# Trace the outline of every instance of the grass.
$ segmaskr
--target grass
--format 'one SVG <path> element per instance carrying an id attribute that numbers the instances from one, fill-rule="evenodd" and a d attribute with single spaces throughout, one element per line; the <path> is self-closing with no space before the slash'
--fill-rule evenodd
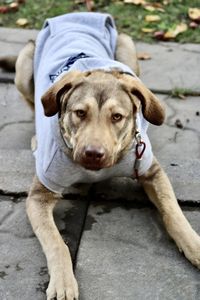
<path id="1" fill-rule="evenodd" d="M 186 96 L 198 96 L 200 95 L 199 92 L 196 92 L 190 89 L 185 88 L 175 87 L 173 90 L 172 88 L 171 95 L 174 99 L 175 98 L 185 99 Z"/>
<path id="2" fill-rule="evenodd" d="M 196 7 L 200 8 L 200 0 L 171 0 L 168 5 L 164 5 L 164 12 L 157 11 L 151 12 L 145 10 L 142 6 L 138 6 L 131 4 L 124 4 L 122 0 L 95 0 L 95 7 L 96 11 L 107 12 L 114 16 L 118 29 L 131 35 L 136 40 L 141 40 L 147 42 L 154 42 L 155 40 L 152 33 L 146 33 L 142 32 L 142 28 L 152 28 L 158 31 L 166 31 L 169 29 L 173 29 L 178 24 L 182 22 L 189 24 L 188 11 L 188 7 Z M 41 0 L 27 0 L 24 4 L 20 5 L 19 11 L 0 15 L 0 22 L 2 26 L 9 27 L 17 27 L 16 22 L 17 18 L 27 18 L 29 22 L 27 28 L 33 28 L 40 29 L 45 18 L 52 17 L 57 15 L 75 11 L 85 11 L 86 7 L 84 3 L 75 4 L 82 1 L 62 0 L 43 0 L 41 5 Z M 190 28 L 186 31 L 178 35 L 173 41 L 184 43 L 185 42 L 200 43 L 200 24 L 199 27 L 195 29 Z M 150 23 L 145 21 L 145 15 L 160 15 L 161 21 L 157 22 L 152 22 Z M 162 4 L 163 0 L 148 0 L 149 3 L 156 2 Z M 1 0 L 1 3 L 5 1 L 6 2 L 10 0 Z"/>

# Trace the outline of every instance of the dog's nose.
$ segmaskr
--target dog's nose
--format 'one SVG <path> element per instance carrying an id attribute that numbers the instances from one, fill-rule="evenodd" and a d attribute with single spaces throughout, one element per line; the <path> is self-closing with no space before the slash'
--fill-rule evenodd
<path id="1" fill-rule="evenodd" d="M 90 146 L 85 147 L 83 155 L 83 159 L 85 167 L 89 168 L 90 169 L 99 169 L 101 166 L 104 160 L 105 156 L 105 150 L 103 147 L 88 145 Z"/>
<path id="2" fill-rule="evenodd" d="M 84 153 L 86 158 L 89 160 L 94 161 L 99 161 L 104 157 L 105 153 L 105 151 L 103 147 L 87 146 L 85 149 L 85 153 Z"/>

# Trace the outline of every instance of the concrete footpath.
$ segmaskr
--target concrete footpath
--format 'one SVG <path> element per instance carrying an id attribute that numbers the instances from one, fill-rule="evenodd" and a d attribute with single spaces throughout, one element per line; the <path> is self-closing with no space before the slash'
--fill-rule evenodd
<path id="1" fill-rule="evenodd" d="M 164 229 L 159 215 L 139 186 L 126 178 L 118 178 L 89 187 L 81 186 L 71 191 L 56 207 L 55 216 L 59 229 L 65 241 L 69 244 L 80 289 L 80 300 L 200 300 L 200 271 L 191 265 L 179 251 Z M 48 276 L 45 258 L 25 214 L 25 199 L 34 174 L 34 161 L 30 148 L 30 141 L 34 133 L 34 116 L 18 93 L 13 83 L 14 75 L 0 70 L 0 300 L 44 300 L 48 281 Z M 160 127 L 150 126 L 149 133 L 155 153 L 168 174 L 174 187 L 176 195 L 183 210 L 195 230 L 200 234 L 200 45 L 167 43 L 152 45 L 137 43 L 138 52 L 148 52 L 152 59 L 141 62 L 142 80 L 166 105 L 167 117 L 164 125 Z M 38 31 L 0 28 L 0 55 L 17 54 L 27 41 L 36 37 Z M 185 99 L 171 98 L 171 91 L 183 89 L 189 94 Z"/>

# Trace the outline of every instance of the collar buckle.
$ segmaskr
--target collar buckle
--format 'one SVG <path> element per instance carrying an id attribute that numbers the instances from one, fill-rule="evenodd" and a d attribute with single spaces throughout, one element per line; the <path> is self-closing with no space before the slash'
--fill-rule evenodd
<path id="1" fill-rule="evenodd" d="M 135 154 L 136 156 L 134 167 L 134 170 L 136 179 L 140 178 L 139 177 L 139 169 L 143 156 L 144 153 L 146 148 L 146 144 L 142 139 L 141 135 L 138 129 L 137 129 L 135 134 L 136 144 Z"/>

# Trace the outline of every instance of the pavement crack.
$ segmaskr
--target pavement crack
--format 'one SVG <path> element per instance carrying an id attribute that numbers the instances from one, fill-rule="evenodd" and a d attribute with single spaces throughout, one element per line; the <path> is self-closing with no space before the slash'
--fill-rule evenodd
<path id="1" fill-rule="evenodd" d="M 17 238 L 17 239 L 26 240 L 35 238 L 36 240 L 36 237 L 34 233 L 30 234 L 26 236 L 22 236 L 11 231 L 12 230 L 4 229 L 0 229 L 0 234 L 8 234 L 13 236 Z"/>
<path id="2" fill-rule="evenodd" d="M 165 122 L 165 126 L 166 125 L 169 127 L 179 129 L 175 124 L 170 124 L 170 121 L 177 115 L 177 111 L 170 103 L 166 102 L 166 104 L 172 111 L 171 115 L 168 116 Z M 188 126 L 183 126 L 182 130 L 190 131 L 195 133 L 196 134 L 200 137 L 200 131 L 198 129 L 192 128 Z"/>
<path id="3" fill-rule="evenodd" d="M 28 120 L 30 121 L 26 120 L 28 121 L 23 120 L 25 121 L 21 120 L 23 121 L 16 121 L 4 123 L 4 124 L 0 126 L 0 132 L 6 127 L 11 125 L 22 124 L 29 124 L 33 123 L 33 120 Z"/>
<path id="4" fill-rule="evenodd" d="M 182 126 L 184 127 L 182 128 L 181 129 L 176 126 L 175 124 L 173 125 L 174 124 L 170 124 L 167 122 L 164 124 L 171 128 L 174 128 L 185 131 L 190 131 L 198 135 L 199 138 L 200 136 L 200 132 L 196 129 L 186 126 Z"/>
<path id="5" fill-rule="evenodd" d="M 173 91 L 175 88 L 175 87 L 171 89 L 164 89 L 150 88 L 151 92 L 155 94 L 167 95 L 172 96 L 173 92 Z M 196 97 L 200 96 L 200 89 L 199 91 L 185 90 L 183 94 L 185 95 L 183 96 L 187 96 Z"/>
<path id="6" fill-rule="evenodd" d="M 195 53 L 199 55 L 199 51 L 197 50 L 192 50 L 184 48 L 180 48 L 185 52 L 191 53 Z"/>
<path id="7" fill-rule="evenodd" d="M 168 106 L 172 111 L 171 115 L 168 116 L 166 120 L 165 124 L 169 126 L 169 124 L 170 120 L 171 120 L 176 116 L 177 112 L 175 108 L 168 102 L 166 102 L 166 106 Z M 166 100 L 170 97 L 163 99 Z"/>
<path id="8" fill-rule="evenodd" d="M 24 42 L 13 40 L 9 40 L 9 41 L 6 39 L 2 39 L 1 37 L 0 42 L 1 42 L 9 44 L 14 44 L 14 45 L 18 44 L 23 46 L 24 44 Z"/>
<path id="9" fill-rule="evenodd" d="M 22 199 L 25 197 L 27 197 L 28 193 L 26 192 L 11 192 L 0 189 L 0 196 L 6 196 L 1 200 L 0 198 L 0 201 L 11 201 L 15 203 L 18 203 L 24 200 Z"/>
<path id="10" fill-rule="evenodd" d="M 0 77 L 0 83 L 13 84 L 14 84 L 14 78 L 6 77 L 6 74 L 5 77 Z"/>
<path id="11" fill-rule="evenodd" d="M 14 211 L 13 207 L 12 205 L 12 210 L 5 214 L 2 218 L 0 222 L 0 226 L 4 223 L 6 219 L 10 217 L 13 213 Z M 1 233 L 1 228 L 0 231 Z"/>
<path id="12" fill-rule="evenodd" d="M 193 50 L 185 48 L 184 47 L 183 45 L 175 44 L 177 45 L 165 44 L 167 43 L 163 44 L 165 43 L 160 43 L 162 47 L 163 46 L 165 48 L 169 49 L 173 49 L 173 51 L 175 46 L 177 49 L 177 46 L 179 50 L 186 52 L 199 54 L 199 50 Z"/>

